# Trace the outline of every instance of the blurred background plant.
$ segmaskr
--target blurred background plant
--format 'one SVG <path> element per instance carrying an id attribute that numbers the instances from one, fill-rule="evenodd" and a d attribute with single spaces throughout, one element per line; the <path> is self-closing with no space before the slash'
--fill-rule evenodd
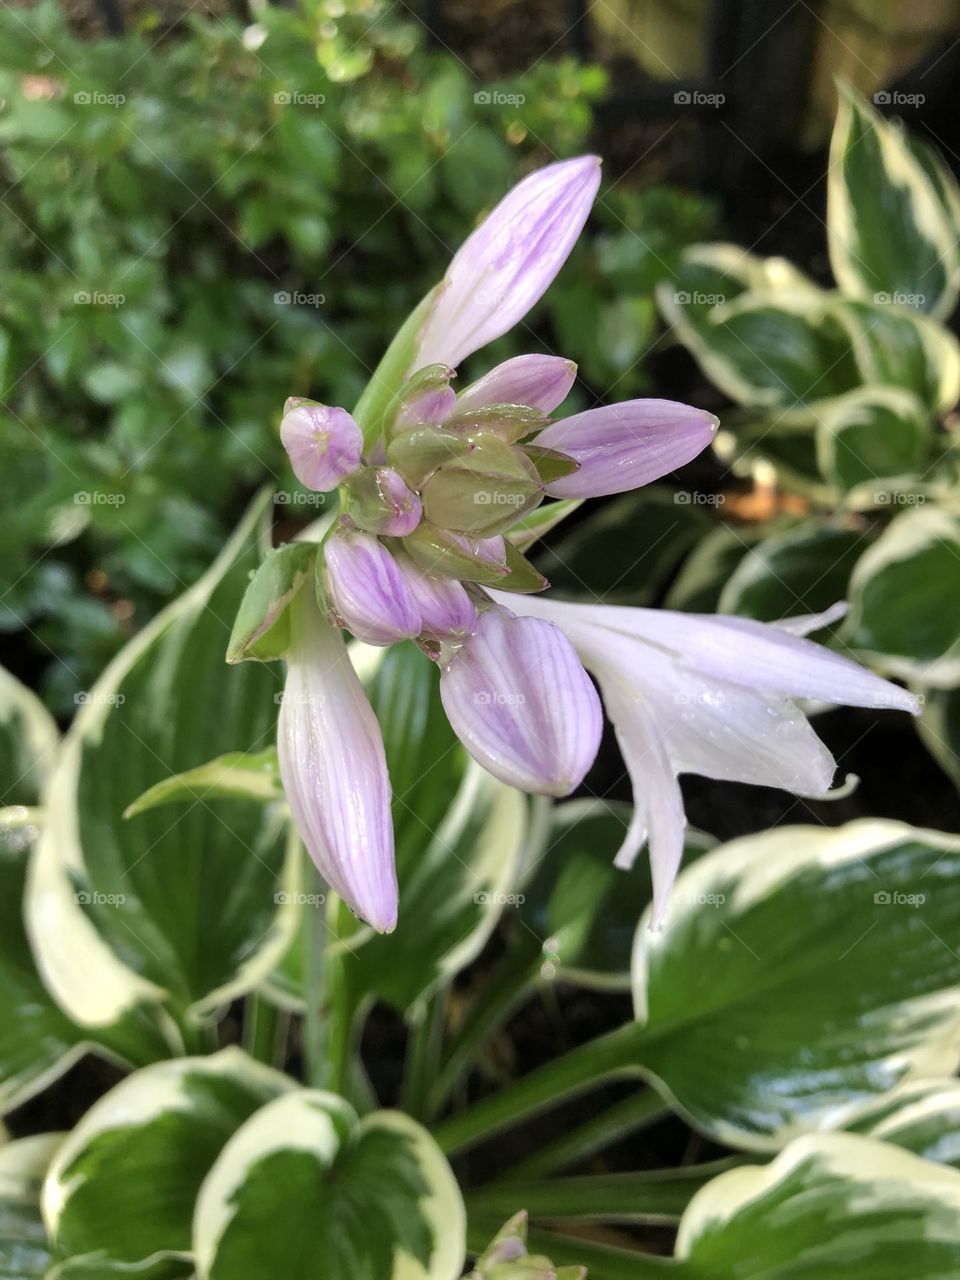
<path id="1" fill-rule="evenodd" d="M 310 512 L 278 445 L 279 411 L 287 394 L 309 393 L 335 403 L 352 404 L 394 329 L 483 211 L 528 166 L 586 148 L 605 74 L 568 57 L 540 61 L 519 81 L 478 87 L 457 56 L 426 45 L 423 26 L 378 0 L 312 0 L 284 9 L 265 7 L 252 25 L 213 15 L 188 15 L 174 39 L 158 39 L 155 13 L 122 38 L 92 41 L 73 34 L 54 0 L 0 13 L 0 139 L 5 210 L 0 239 L 5 288 L 0 317 L 0 472 L 4 510 L 0 626 L 25 640 L 14 666 L 39 681 L 51 706 L 63 714 L 125 638 L 202 571 L 258 484 L 271 480 L 300 515 Z M 623 185 L 600 201 L 597 238 L 586 244 L 532 324 L 546 339 L 581 354 L 584 378 L 625 396 L 645 389 L 641 357 L 656 325 L 652 290 L 683 246 L 712 232 L 711 206 L 693 195 Z M 500 344 L 499 356 L 522 350 L 523 333 Z"/>

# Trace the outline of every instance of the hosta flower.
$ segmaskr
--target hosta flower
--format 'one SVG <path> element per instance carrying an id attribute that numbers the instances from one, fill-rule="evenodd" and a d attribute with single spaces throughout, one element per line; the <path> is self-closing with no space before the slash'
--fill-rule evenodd
<path id="1" fill-rule="evenodd" d="M 340 514 L 322 546 L 318 590 L 322 606 L 295 626 L 280 726 L 280 768 L 295 822 L 316 864 L 353 909 L 380 930 L 394 927 L 397 905 L 389 821 L 389 782 L 377 724 L 345 656 L 340 626 L 368 644 L 387 645 L 409 637 L 440 664 L 442 701 L 452 726 L 472 756 L 502 781 L 531 792 L 563 796 L 580 786 L 599 748 L 603 714 L 588 669 L 598 682 L 633 781 L 636 813 L 617 863 L 628 867 L 645 840 L 650 844 L 659 912 L 680 858 L 684 818 L 675 776 L 685 770 L 784 786 L 801 794 L 820 795 L 830 786 L 834 767 L 793 698 L 908 706 L 909 697 L 858 667 L 786 631 L 744 621 L 569 605 L 533 597 L 549 585 L 518 548 L 518 525 L 548 497 L 577 499 L 626 491 L 657 479 L 697 456 L 713 440 L 717 420 L 702 410 L 664 400 L 634 400 L 553 420 L 574 381 L 577 366 L 562 356 L 531 354 L 503 362 L 464 390 L 455 390 L 457 363 L 516 324 L 552 282 L 584 225 L 599 182 L 598 161 L 585 157 L 541 168 L 514 188 L 464 244 L 425 307 L 406 378 L 376 423 L 375 437 L 360 443 L 358 422 L 344 410 L 302 401 L 288 402 L 281 433 L 300 482 L 317 489 L 339 485 Z"/>

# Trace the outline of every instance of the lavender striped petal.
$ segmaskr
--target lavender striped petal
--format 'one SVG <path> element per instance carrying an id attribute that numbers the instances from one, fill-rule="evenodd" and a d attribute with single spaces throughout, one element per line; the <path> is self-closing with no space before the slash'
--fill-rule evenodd
<path id="1" fill-rule="evenodd" d="M 505 361 L 463 391 L 457 398 L 456 409 L 458 413 L 494 404 L 517 404 L 529 406 L 549 413 L 565 399 L 576 377 L 577 367 L 575 363 L 557 356 L 528 354 Z"/>
<path id="2" fill-rule="evenodd" d="M 357 914 L 381 932 L 390 932 L 396 925 L 398 900 L 391 809 L 391 789 L 380 728 L 349 659 L 341 632 L 327 624 L 306 590 L 293 607 L 293 646 L 288 659 L 286 684 L 278 722 L 278 750 L 280 774 L 296 828 L 323 878 Z"/>
<path id="3" fill-rule="evenodd" d="M 700 409 L 670 401 L 644 398 L 590 410 L 550 425 L 536 437 L 535 444 L 557 450 L 574 458 L 580 465 L 578 471 L 547 486 L 547 493 L 554 497 L 577 498 L 608 495 L 638 488 L 657 479 L 694 458 L 713 441 L 719 420 Z"/>
<path id="4" fill-rule="evenodd" d="M 597 157 L 585 156 L 540 168 L 512 188 L 456 253 L 440 286 L 436 302 L 422 329 L 414 368 L 434 363 L 456 366 L 462 359 L 511 329 L 541 297 L 556 276 L 580 234 L 600 184 L 600 165 Z"/>
<path id="5" fill-rule="evenodd" d="M 425 573 L 408 558 L 404 557 L 397 561 L 420 612 L 422 631 L 438 639 L 465 637 L 473 632 L 477 623 L 477 612 L 472 600 L 461 582 L 452 578 L 443 578 Z"/>
<path id="6" fill-rule="evenodd" d="M 568 794 L 579 785 L 597 754 L 602 730 L 602 715 L 598 695 L 569 642 L 558 628 L 539 619 L 518 618 L 498 608 L 481 614 L 477 629 L 443 670 L 439 689 L 450 724 L 473 757 L 494 776 L 525 791 L 560 796 Z"/>
<path id="7" fill-rule="evenodd" d="M 332 604 L 343 623 L 356 638 L 369 644 L 383 646 L 418 635 L 421 628 L 420 612 L 406 579 L 395 558 L 380 541 L 367 534 L 348 533 L 333 535 L 324 546 L 327 582 Z"/>

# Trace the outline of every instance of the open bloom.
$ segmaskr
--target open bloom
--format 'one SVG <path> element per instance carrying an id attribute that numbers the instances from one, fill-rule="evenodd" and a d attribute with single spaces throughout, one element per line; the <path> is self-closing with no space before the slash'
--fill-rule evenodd
<path id="1" fill-rule="evenodd" d="M 585 156 L 539 169 L 510 192 L 460 249 L 423 315 L 405 380 L 360 448 L 361 427 L 347 411 L 293 401 L 282 434 L 298 477 L 310 487 L 339 484 L 341 514 L 322 547 L 318 578 L 321 603 L 295 626 L 280 728 L 280 769 L 296 824 L 319 869 L 355 911 L 379 929 L 392 929 L 397 913 L 387 770 L 376 722 L 347 659 L 339 627 L 376 646 L 412 637 L 441 667 L 441 698 L 452 726 L 472 756 L 499 779 L 524 790 L 561 797 L 581 785 L 600 745 L 603 713 L 590 671 L 600 687 L 633 783 L 636 813 L 616 862 L 629 867 L 645 840 L 651 850 L 658 916 L 682 854 L 684 818 L 676 774 L 685 771 L 777 785 L 805 795 L 822 795 L 832 783 L 833 763 L 794 699 L 913 708 L 909 695 L 795 634 L 806 622 L 778 628 L 738 619 L 571 605 L 535 598 L 548 584 L 524 555 L 525 523 L 547 497 L 574 500 L 630 490 L 670 473 L 710 445 L 718 422 L 703 410 L 665 400 L 635 400 L 552 420 L 576 378 L 576 365 L 556 355 L 528 354 L 502 363 L 459 393 L 453 387 L 458 362 L 517 323 L 549 286 L 583 227 L 600 179 L 597 159 Z"/>

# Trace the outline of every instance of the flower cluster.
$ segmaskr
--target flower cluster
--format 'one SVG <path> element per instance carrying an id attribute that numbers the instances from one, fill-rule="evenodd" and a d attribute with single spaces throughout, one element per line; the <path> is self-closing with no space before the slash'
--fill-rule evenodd
<path id="1" fill-rule="evenodd" d="M 416 314 L 409 366 L 370 430 L 346 410 L 296 398 L 286 403 L 281 436 L 300 482 L 317 491 L 339 488 L 340 515 L 323 543 L 319 601 L 304 590 L 292 605 L 287 687 L 278 728 L 281 774 L 295 822 L 321 872 L 357 913 L 381 930 L 393 929 L 398 915 L 389 783 L 379 728 L 347 656 L 340 629 L 373 646 L 413 639 L 441 666 L 441 698 L 451 724 L 470 754 L 496 777 L 529 792 L 563 796 L 580 786 L 598 750 L 604 717 L 590 669 L 603 692 L 633 783 L 636 813 L 617 863 L 628 867 L 645 840 L 649 842 L 659 914 L 682 852 L 684 817 L 675 775 L 684 770 L 779 785 L 804 794 L 823 794 L 831 785 L 834 764 L 793 700 L 797 697 L 913 708 L 909 695 L 795 634 L 813 622 L 798 619 L 790 630 L 730 619 L 560 604 L 535 598 L 548 584 L 523 553 L 525 545 L 583 498 L 632 490 L 667 474 L 708 447 L 718 424 L 709 413 L 670 401 L 636 400 L 552 420 L 575 380 L 576 365 L 556 355 L 529 354 L 503 363 L 457 394 L 456 364 L 518 323 L 552 281 L 584 225 L 599 184 L 599 162 L 587 156 L 537 170 L 510 192 L 456 254 L 445 277 Z"/>

